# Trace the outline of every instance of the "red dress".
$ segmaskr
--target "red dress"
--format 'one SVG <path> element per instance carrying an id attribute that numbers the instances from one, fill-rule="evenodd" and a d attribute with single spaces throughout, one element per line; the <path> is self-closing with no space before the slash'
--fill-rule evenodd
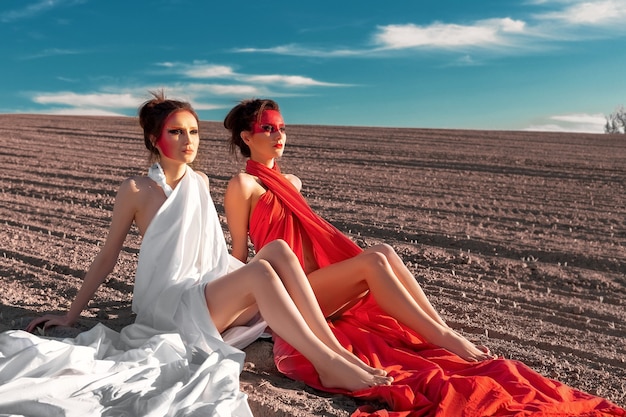
<path id="1" fill-rule="evenodd" d="M 390 386 L 379 386 L 355 392 L 328 389 L 323 387 L 312 364 L 280 337 L 275 336 L 274 353 L 276 366 L 282 374 L 320 390 L 345 393 L 358 398 L 381 401 L 387 405 L 387 409 L 374 410 L 363 407 L 355 412 L 353 416 L 391 416 L 395 417 L 450 416 L 482 417 L 495 416 L 626 416 L 626 411 L 605 399 L 579 391 L 557 381 L 545 378 L 519 361 L 500 359 L 477 362 L 468 362 L 442 348 L 425 342 L 419 335 L 383 312 L 371 297 L 367 297 L 341 316 L 328 323 L 341 344 L 371 366 L 385 369 L 395 380 Z M 260 199 L 252 215 L 249 234 L 252 242 L 257 249 L 276 239 L 285 239 L 303 264 L 302 235 L 306 235 L 311 240 L 315 258 L 320 268 L 353 257 L 363 250 L 333 226 L 315 214 L 295 187 L 281 175 L 277 165 L 270 169 L 249 159 L 246 168 L 247 172 L 259 178 L 268 190 Z"/>

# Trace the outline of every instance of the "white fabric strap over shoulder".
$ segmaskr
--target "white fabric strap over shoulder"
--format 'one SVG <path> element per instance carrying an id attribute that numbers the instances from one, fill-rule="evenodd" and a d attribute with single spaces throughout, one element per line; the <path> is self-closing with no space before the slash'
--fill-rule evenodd
<path id="1" fill-rule="evenodd" d="M 157 162 L 150 167 L 148 171 L 148 177 L 155 181 L 163 190 L 166 196 L 169 197 L 172 192 L 172 188 L 167 184 L 165 175 L 161 165 Z"/>

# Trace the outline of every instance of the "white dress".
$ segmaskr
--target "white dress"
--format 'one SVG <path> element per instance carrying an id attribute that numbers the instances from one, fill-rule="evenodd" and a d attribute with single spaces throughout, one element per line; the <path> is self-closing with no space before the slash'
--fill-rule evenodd
<path id="1" fill-rule="evenodd" d="M 0 416 L 155 416 L 252 416 L 245 395 L 239 388 L 239 375 L 243 366 L 244 353 L 233 346 L 243 347 L 258 337 L 266 325 L 261 321 L 248 328 L 235 329 L 223 340 L 210 318 L 203 293 L 205 284 L 241 266 L 240 262 L 228 254 L 222 230 L 212 199 L 202 177 L 188 167 L 186 174 L 169 196 L 148 227 L 141 245 L 133 295 L 133 310 L 137 315 L 135 323 L 126 327 L 119 333 L 100 324 L 72 339 L 59 339 L 39 337 L 17 329 L 0 334 Z M 160 167 L 152 167 L 150 176 L 160 182 L 158 176 Z"/>

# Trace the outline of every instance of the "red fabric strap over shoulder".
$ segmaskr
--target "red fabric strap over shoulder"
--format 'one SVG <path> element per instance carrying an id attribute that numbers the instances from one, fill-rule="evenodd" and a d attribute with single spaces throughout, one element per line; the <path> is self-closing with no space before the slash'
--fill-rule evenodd
<path id="1" fill-rule="evenodd" d="M 281 174 L 280 169 L 275 162 L 273 169 L 254 161 L 248 160 L 246 167 L 246 172 L 259 178 L 266 188 L 271 191 L 282 204 L 289 211 L 311 241 L 314 251 L 318 266 L 322 267 L 351 258 L 362 252 L 361 248 L 336 228 L 315 213 L 291 182 Z M 259 248 L 273 240 L 278 239 L 292 240 L 292 236 L 285 236 L 280 225 L 275 225 L 262 236 L 251 233 L 251 237 L 255 247 Z M 299 258 L 303 263 L 303 253 L 296 253 Z M 292 230 L 293 233 L 303 233 L 299 230 Z"/>

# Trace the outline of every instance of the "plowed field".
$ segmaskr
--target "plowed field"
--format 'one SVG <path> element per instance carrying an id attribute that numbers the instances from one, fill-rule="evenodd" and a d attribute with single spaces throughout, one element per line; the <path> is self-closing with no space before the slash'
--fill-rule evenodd
<path id="1" fill-rule="evenodd" d="M 281 165 L 283 171 L 297 174 L 304 182 L 303 193 L 313 208 L 363 246 L 384 242 L 391 244 L 401 255 L 445 319 L 471 339 L 487 345 L 499 355 L 520 360 L 545 375 L 626 406 L 626 136 L 516 132 L 301 126 L 289 126 L 287 147 Z M 145 173 L 148 163 L 141 132 L 135 118 L 4 115 L 0 117 L 0 329 L 17 328 L 36 314 L 67 309 L 81 283 L 82 276 L 105 240 L 117 187 L 125 177 Z M 130 308 L 134 273 L 140 240 L 136 231 L 128 238 L 116 268 L 84 313 L 83 328 L 100 321 L 117 330 L 134 319 Z M 228 152 L 225 129 L 217 122 L 202 122 L 201 158 L 194 167 L 208 174 L 218 211 L 223 214 L 223 193 L 228 179 L 244 165 Z M 273 396 L 276 389 L 293 385 L 259 366 L 244 370 L 242 385 L 251 380 L 262 395 Z M 352 411 L 350 403 L 331 407 L 324 415 L 344 415 Z M 259 378 L 271 383 L 258 385 Z"/>

